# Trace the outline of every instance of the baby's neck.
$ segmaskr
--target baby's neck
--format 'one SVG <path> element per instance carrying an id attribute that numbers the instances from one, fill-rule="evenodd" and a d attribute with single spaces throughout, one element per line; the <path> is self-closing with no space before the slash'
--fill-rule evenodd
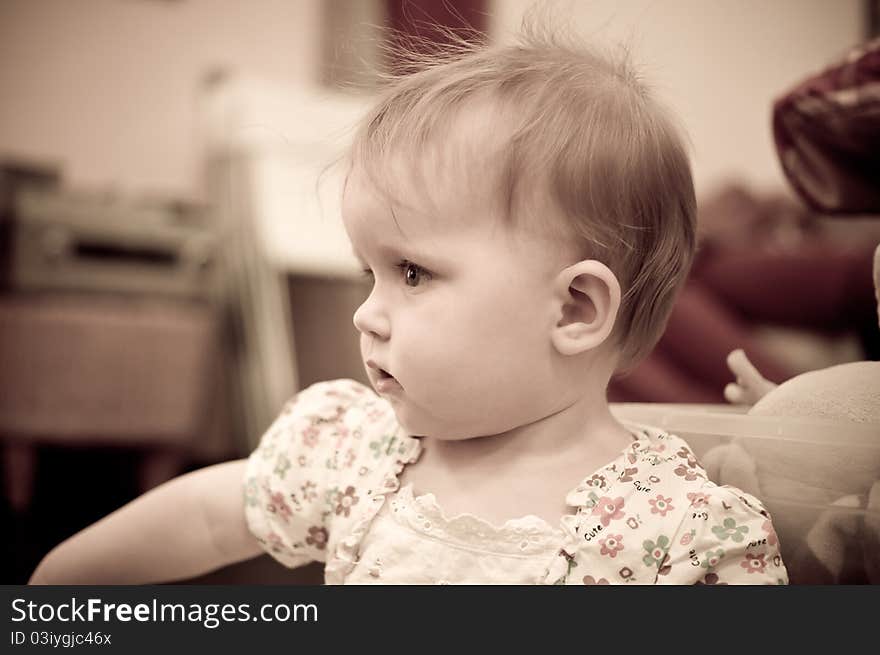
<path id="1" fill-rule="evenodd" d="M 600 402 L 589 402 L 583 398 L 542 419 L 500 434 L 458 441 L 447 441 L 422 437 L 423 450 L 417 462 L 406 467 L 400 478 L 401 484 L 409 484 L 416 495 L 432 493 L 448 517 L 471 513 L 499 526 L 508 519 L 530 514 L 542 518 L 551 525 L 557 525 L 559 518 L 572 510 L 565 503 L 566 495 L 587 477 L 618 458 L 634 438 L 612 417 L 603 396 Z"/>
<path id="2" fill-rule="evenodd" d="M 462 440 L 449 441 L 428 437 L 422 439 L 423 446 L 435 464 L 452 467 L 465 476 L 469 470 L 484 471 L 489 467 L 498 474 L 545 470 L 549 473 L 570 467 L 597 467 L 615 458 L 632 440 L 632 435 L 615 420 L 603 395 L 602 397 L 582 397 L 556 412 L 533 422 L 499 434 Z"/>

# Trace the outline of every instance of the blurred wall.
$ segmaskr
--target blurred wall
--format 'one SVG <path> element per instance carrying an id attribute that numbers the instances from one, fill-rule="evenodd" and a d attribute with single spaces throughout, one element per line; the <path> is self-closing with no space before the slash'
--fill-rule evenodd
<path id="1" fill-rule="evenodd" d="M 210 68 L 223 67 L 289 84 L 327 79 L 327 55 L 357 61 L 350 45 L 336 41 L 345 20 L 356 22 L 377 17 L 374 0 L 3 0 L 0 5 L 0 152 L 45 157 L 66 163 L 70 181 L 77 184 L 116 184 L 124 189 L 196 192 L 200 189 L 196 105 L 197 82 Z M 782 185 L 769 133 L 769 107 L 774 97 L 863 37 L 863 0 L 743 0 L 719 2 L 696 0 L 578 0 L 547 3 L 560 16 L 574 16 L 573 26 L 588 37 L 626 40 L 663 97 L 678 111 L 693 140 L 698 191 L 731 175 L 766 188 Z M 490 32 L 504 39 L 514 29 L 533 0 L 494 0 L 490 7 Z"/>
<path id="2" fill-rule="evenodd" d="M 695 184 L 699 193 L 710 190 L 727 178 L 735 177 L 765 190 L 785 186 L 774 152 L 770 128 L 770 113 L 772 100 L 864 38 L 865 9 L 863 0 L 624 0 L 578 0 L 549 3 L 554 15 L 575 17 L 571 24 L 581 34 L 601 40 L 620 40 L 630 44 L 635 61 L 642 64 L 647 78 L 680 116 L 693 142 Z M 533 4 L 530 0 L 495 0 L 490 31 L 505 40 L 517 28 L 526 9 Z"/>
<path id="3" fill-rule="evenodd" d="M 198 157 L 197 94 L 200 79 L 210 70 L 221 67 L 290 84 L 319 77 L 321 0 L 1 0 L 0 11 L 0 155 L 14 154 L 45 158 L 65 164 L 67 179 L 74 184 L 118 186 L 121 190 L 146 190 L 195 194 L 201 187 Z"/>

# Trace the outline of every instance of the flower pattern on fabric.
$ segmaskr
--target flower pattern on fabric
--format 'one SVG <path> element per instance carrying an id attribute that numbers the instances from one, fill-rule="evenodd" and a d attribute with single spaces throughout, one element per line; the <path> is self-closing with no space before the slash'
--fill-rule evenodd
<path id="1" fill-rule="evenodd" d="M 605 477 L 599 474 L 595 474 L 587 481 L 587 485 L 591 487 L 596 488 L 604 489 L 606 485 Z"/>
<path id="2" fill-rule="evenodd" d="M 378 459 L 390 452 L 390 447 L 392 444 L 392 437 L 389 435 L 384 435 L 378 440 L 370 443 L 370 448 L 373 452 L 374 457 Z"/>
<path id="3" fill-rule="evenodd" d="M 696 459 L 690 449 L 686 447 L 682 447 L 676 452 L 676 456 L 687 461 L 688 462 L 688 466 L 693 467 L 697 466 Z"/>
<path id="4" fill-rule="evenodd" d="M 318 445 L 320 431 L 318 427 L 314 425 L 311 425 L 303 430 L 302 437 L 303 443 L 306 447 L 313 448 Z"/>
<path id="5" fill-rule="evenodd" d="M 660 514 L 661 517 L 665 517 L 667 513 L 676 508 L 672 503 L 672 498 L 664 498 L 662 494 L 658 494 L 656 498 L 648 501 L 651 506 L 651 514 Z"/>
<path id="6" fill-rule="evenodd" d="M 270 502 L 266 504 L 266 509 L 270 512 L 278 514 L 284 521 L 288 521 L 292 513 L 290 508 L 285 501 L 283 495 L 279 492 L 274 492 L 270 494 Z"/>
<path id="7" fill-rule="evenodd" d="M 631 482 L 634 480 L 634 476 L 638 473 L 638 468 L 624 468 L 623 472 L 618 476 L 618 482 Z"/>
<path id="8" fill-rule="evenodd" d="M 608 585 L 610 584 L 608 580 L 604 578 L 595 579 L 593 576 L 588 575 L 583 577 L 583 585 Z"/>
<path id="9" fill-rule="evenodd" d="M 284 548 L 283 543 L 280 536 L 277 533 L 271 532 L 268 535 L 268 543 L 270 551 L 275 553 L 279 553 L 283 552 Z"/>
<path id="10" fill-rule="evenodd" d="M 318 496 L 317 491 L 317 487 L 315 483 L 310 480 L 306 480 L 306 482 L 301 486 L 301 490 L 303 498 L 306 502 L 311 502 L 315 500 Z"/>
<path id="11" fill-rule="evenodd" d="M 701 564 L 701 567 L 711 570 L 717 566 L 725 554 L 724 549 L 720 548 L 707 551 Z"/>
<path id="12" fill-rule="evenodd" d="M 335 513 L 338 515 L 343 513 L 346 517 L 350 515 L 351 507 L 359 502 L 359 498 L 355 493 L 355 488 L 352 486 L 348 486 L 344 493 L 340 494 L 336 501 Z"/>
<path id="13" fill-rule="evenodd" d="M 564 499 L 574 512 L 560 517 L 559 527 L 532 521 L 497 533 L 510 540 L 495 544 L 475 534 L 473 551 L 439 538 L 437 521 L 415 521 L 412 528 L 396 523 L 391 507 L 400 497 L 399 474 L 420 455 L 420 442 L 401 430 L 390 404 L 363 385 L 350 379 L 313 384 L 287 403 L 248 460 L 242 487 L 248 527 L 267 552 L 288 567 L 315 561 L 324 562 L 327 583 L 436 583 L 653 584 L 776 584 L 788 581 L 771 518 L 758 499 L 739 490 L 711 483 L 688 445 L 682 439 L 649 426 L 626 425 L 634 439 L 616 459 L 595 471 L 584 471 L 585 477 Z"/>
<path id="14" fill-rule="evenodd" d="M 681 464 L 674 469 L 674 474 L 684 478 L 684 479 L 688 481 L 692 481 L 697 480 L 700 476 L 698 471 L 694 468 L 688 466 L 684 464 Z"/>
<path id="15" fill-rule="evenodd" d="M 308 535 L 305 542 L 316 547 L 321 550 L 325 549 L 328 539 L 328 533 L 326 529 L 322 527 L 315 526 L 308 528 Z"/>
<path id="16" fill-rule="evenodd" d="M 618 520 L 624 517 L 624 513 L 622 509 L 624 505 L 624 500 L 621 496 L 614 499 L 607 497 L 603 497 L 598 500 L 596 505 L 593 509 L 592 514 L 601 516 L 600 521 L 603 526 L 608 526 L 612 520 Z"/>
<path id="17" fill-rule="evenodd" d="M 693 584 L 700 585 L 727 585 L 728 583 L 719 581 L 719 576 L 714 573 L 708 573 L 703 579 L 696 582 Z"/>
<path id="18" fill-rule="evenodd" d="M 600 552 L 602 555 L 606 555 L 612 558 L 616 557 L 618 552 L 624 549 L 622 542 L 622 535 L 616 535 L 612 534 L 607 537 L 599 541 L 601 548 Z"/>
<path id="19" fill-rule="evenodd" d="M 746 553 L 746 560 L 741 562 L 740 566 L 747 570 L 748 573 L 763 573 L 766 567 L 766 563 L 764 560 L 764 554 L 754 555 L 750 553 Z"/>
<path id="20" fill-rule="evenodd" d="M 291 461 L 283 454 L 279 454 L 274 471 L 274 473 L 283 479 L 287 471 L 291 466 Z"/>
<path id="21" fill-rule="evenodd" d="M 687 497 L 690 502 L 690 507 L 694 508 L 698 508 L 704 506 L 708 503 L 708 496 L 704 493 L 700 493 L 688 492 Z"/>
<path id="22" fill-rule="evenodd" d="M 657 538 L 656 542 L 649 540 L 643 541 L 643 547 L 648 553 L 642 558 L 645 565 L 651 567 L 655 566 L 659 568 L 665 557 L 669 547 L 669 541 L 668 537 L 662 535 Z"/>
<path id="23" fill-rule="evenodd" d="M 729 538 L 734 542 L 738 543 L 743 541 L 749 530 L 748 526 L 742 525 L 737 525 L 736 521 L 732 518 L 726 518 L 721 526 L 716 526 L 712 528 L 712 532 L 723 541 Z"/>

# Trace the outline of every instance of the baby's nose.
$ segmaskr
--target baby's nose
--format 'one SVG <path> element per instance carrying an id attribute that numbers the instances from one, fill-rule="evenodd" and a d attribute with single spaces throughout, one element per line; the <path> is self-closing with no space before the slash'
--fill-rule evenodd
<path id="1" fill-rule="evenodd" d="M 371 336 L 378 339 L 387 340 L 390 335 L 390 323 L 385 312 L 381 310 L 378 303 L 374 298 L 375 294 L 371 294 L 367 299 L 355 312 L 353 316 L 353 323 L 356 329 L 364 335 Z"/>

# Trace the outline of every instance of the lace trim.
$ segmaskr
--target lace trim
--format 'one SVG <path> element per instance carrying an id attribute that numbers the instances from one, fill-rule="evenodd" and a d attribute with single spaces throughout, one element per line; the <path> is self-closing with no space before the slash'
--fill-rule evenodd
<path id="1" fill-rule="evenodd" d="M 557 550 L 564 537 L 563 530 L 553 527 L 541 518 L 531 515 L 508 520 L 502 526 L 496 526 L 483 519 L 468 513 L 459 514 L 451 518 L 446 517 L 432 493 L 414 497 L 411 485 L 402 486 L 390 502 L 391 515 L 400 523 L 421 534 L 462 547 L 496 554 L 521 556 L 547 555 L 549 551 Z"/>
<path id="2" fill-rule="evenodd" d="M 333 558 L 328 560 L 325 566 L 325 584 L 343 584 L 346 575 L 351 572 L 358 560 L 360 546 L 371 524 L 385 503 L 387 497 L 397 491 L 400 485 L 399 476 L 405 466 L 417 461 L 422 451 L 420 442 L 414 438 L 403 434 L 403 430 L 398 427 L 396 436 L 405 440 L 407 447 L 405 451 L 394 456 L 386 473 L 381 480 L 381 486 L 370 488 L 372 500 L 354 525 L 349 533 L 338 545 Z"/>
<path id="3" fill-rule="evenodd" d="M 579 540 L 576 533 L 577 516 L 573 515 L 562 516 L 561 529 L 555 529 L 542 519 L 533 515 L 509 520 L 499 527 L 470 514 L 462 514 L 450 519 L 446 518 L 432 493 L 414 498 L 409 484 L 401 488 L 399 477 L 405 466 L 417 461 L 422 452 L 419 440 L 404 434 L 399 425 L 396 434 L 408 443 L 407 451 L 394 457 L 380 487 L 374 487 L 371 505 L 358 520 L 350 532 L 337 547 L 335 557 L 328 559 L 325 569 L 326 584 L 341 584 L 358 560 L 359 547 L 370 525 L 390 497 L 390 515 L 417 532 L 469 549 L 520 557 L 546 555 L 549 549 L 555 551 L 551 564 L 544 573 L 545 583 L 554 584 L 563 579 L 567 561 L 566 554 L 575 553 Z M 596 472 L 613 471 L 623 458 L 650 445 L 654 440 L 670 438 L 667 432 L 648 426 L 623 422 L 634 438 L 613 463 Z M 584 499 L 594 485 L 591 477 L 587 477 L 566 498 L 567 505 L 578 508 L 578 514 L 582 513 Z"/>

